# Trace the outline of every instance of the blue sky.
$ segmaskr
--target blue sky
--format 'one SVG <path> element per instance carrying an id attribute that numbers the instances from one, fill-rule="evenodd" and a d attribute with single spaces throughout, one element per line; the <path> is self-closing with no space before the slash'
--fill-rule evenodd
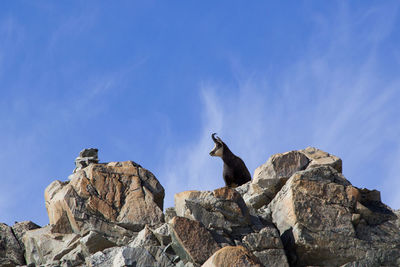
<path id="1" fill-rule="evenodd" d="M 173 206 L 173 194 L 185 190 L 208 190 L 223 186 L 221 161 L 207 155 L 213 144 L 209 135 L 216 131 L 235 153 L 244 159 L 251 173 L 273 154 L 314 146 L 341 157 L 344 163 L 344 175 L 354 186 L 379 189 L 385 203 L 396 209 L 400 208 L 400 178 L 398 169 L 400 165 L 400 22 L 399 1 L 201 1 L 5 1 L 0 10 L 0 140 L 0 221 L 12 225 L 14 221 L 31 220 L 42 225 L 49 223 L 44 202 L 44 190 L 54 179 L 65 180 L 74 168 L 74 159 L 82 148 L 98 147 L 101 162 L 132 160 L 153 172 L 166 189 L 165 207 Z"/>

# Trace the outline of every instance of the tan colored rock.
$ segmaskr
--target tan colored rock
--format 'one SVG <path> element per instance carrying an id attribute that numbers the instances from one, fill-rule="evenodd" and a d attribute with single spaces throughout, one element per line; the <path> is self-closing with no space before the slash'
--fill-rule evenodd
<path id="1" fill-rule="evenodd" d="M 308 165 L 310 160 L 303 153 L 296 151 L 292 151 L 288 152 L 275 154 L 269 158 L 267 162 L 256 169 L 254 173 L 254 179 L 282 178 L 289 178 L 291 175 L 300 170 L 304 170 Z M 261 186 L 263 185 L 260 180 Z"/>
<path id="2" fill-rule="evenodd" d="M 201 222 L 207 229 L 223 229 L 229 232 L 231 232 L 234 227 L 246 226 L 250 224 L 250 218 L 248 210 L 240 194 L 231 188 L 224 187 L 211 191 L 187 191 L 175 194 L 175 209 L 178 216 L 184 217 Z"/>
<path id="3" fill-rule="evenodd" d="M 217 244 L 214 240 L 211 234 L 200 222 L 181 217 L 175 216 L 169 223 L 171 230 L 172 244 L 175 251 L 181 258 L 181 259 L 193 262 L 199 264 L 203 263 L 216 251 L 221 247 Z"/>
<path id="4" fill-rule="evenodd" d="M 261 267 L 263 266 L 256 257 L 242 246 L 227 246 L 222 248 L 213 254 L 201 267 Z"/>
<path id="5" fill-rule="evenodd" d="M 310 160 L 304 154 L 297 151 L 291 151 L 289 152 L 276 154 L 270 157 L 267 162 L 257 168 L 254 173 L 253 180 L 251 181 L 249 191 L 244 197 L 246 204 L 250 205 L 253 208 L 257 209 L 264 205 L 268 204 L 287 181 L 291 175 L 298 171 L 303 170 L 308 166 Z"/>
<path id="6" fill-rule="evenodd" d="M 394 222 L 397 217 L 388 217 L 374 225 L 366 224 L 363 216 L 370 218 L 378 218 L 386 214 L 394 214 L 381 203 L 376 204 L 369 209 L 356 200 L 360 198 L 359 193 L 338 171 L 329 166 L 320 166 L 295 173 L 287 182 L 268 206 L 272 213 L 273 221 L 279 229 L 283 243 L 290 257 L 290 265 L 301 266 L 338 266 L 366 258 L 373 260 L 375 265 L 391 266 L 396 264 L 397 256 L 400 257 L 400 233 Z M 361 214 L 361 221 L 357 214 Z"/>
<path id="7" fill-rule="evenodd" d="M 162 211 L 164 194 L 164 189 L 152 173 L 131 161 L 125 162 L 113 162 L 105 164 L 92 164 L 70 176 L 70 181 L 65 182 L 55 181 L 46 188 L 45 193 L 46 206 L 49 216 L 50 224 L 54 226 L 53 231 L 60 233 L 85 233 L 91 230 L 102 231 L 98 228 L 115 228 L 122 226 L 130 230 L 138 231 L 143 228 L 145 224 L 152 225 L 161 225 L 164 219 Z M 105 229 L 111 232 L 112 229 Z"/>
<path id="8" fill-rule="evenodd" d="M 308 168 L 312 168 L 322 166 L 330 166 L 337 170 L 340 173 L 342 173 L 342 160 L 339 158 L 335 156 L 316 148 L 312 147 L 306 147 L 308 148 L 298 151 L 304 153 L 311 161 L 309 165 L 308 164 Z"/>

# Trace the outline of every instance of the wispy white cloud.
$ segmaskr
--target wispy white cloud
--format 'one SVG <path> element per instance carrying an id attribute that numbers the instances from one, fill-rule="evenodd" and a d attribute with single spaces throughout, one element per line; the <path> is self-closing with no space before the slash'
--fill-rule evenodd
<path id="1" fill-rule="evenodd" d="M 212 158 L 207 154 L 213 145 L 210 136 L 211 132 L 218 132 L 234 153 L 242 157 L 251 171 L 267 160 L 270 155 L 312 145 L 337 155 L 344 160 L 344 174 L 355 186 L 376 188 L 382 191 L 383 199 L 394 208 L 400 208 L 400 199 L 398 195 L 398 173 L 397 168 L 400 158 L 400 146 L 398 138 L 400 134 L 400 113 L 396 107 L 400 101 L 400 72 L 392 73 L 384 78 L 380 75 L 382 64 L 379 53 L 382 44 L 393 32 L 393 26 L 397 18 L 397 8 L 386 7 L 376 10 L 375 8 L 359 14 L 351 14 L 348 7 L 344 5 L 337 17 L 330 21 L 315 20 L 320 24 L 317 29 L 324 31 L 340 22 L 328 42 L 329 48 L 310 45 L 312 49 L 296 60 L 276 77 L 262 78 L 262 74 L 244 73 L 243 68 L 234 60 L 238 79 L 236 88 L 229 91 L 221 85 L 206 83 L 201 86 L 203 105 L 202 130 L 192 143 L 184 144 L 177 148 L 170 148 L 166 156 L 166 166 L 161 176 L 167 179 L 166 207 L 173 205 L 173 194 L 185 190 L 199 190 L 212 189 L 223 185 L 222 174 L 222 164 L 219 159 Z M 357 56 L 357 42 L 361 40 L 365 41 L 362 54 Z M 321 34 L 318 30 L 311 39 L 320 38 Z M 366 27 L 371 30 L 359 32 Z"/>

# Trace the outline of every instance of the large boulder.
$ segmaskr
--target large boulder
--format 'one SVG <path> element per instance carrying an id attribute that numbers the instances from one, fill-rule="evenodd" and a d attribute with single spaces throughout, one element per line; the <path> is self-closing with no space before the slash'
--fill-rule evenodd
<path id="1" fill-rule="evenodd" d="M 48 186 L 45 191 L 46 206 L 52 230 L 58 233 L 74 233 L 85 234 L 91 230 L 105 233 L 114 243 L 121 243 L 122 236 L 132 237 L 132 233 L 140 230 L 147 224 L 153 226 L 161 225 L 164 220 L 162 211 L 163 207 L 164 189 L 151 172 L 131 161 L 115 162 L 99 164 L 91 164 L 73 174 L 68 182 L 55 181 Z"/>
<path id="2" fill-rule="evenodd" d="M 273 221 L 278 228 L 292 265 L 297 266 L 316 265 L 335 266 L 367 259 L 372 261 L 378 266 L 382 265 L 395 266 L 400 263 L 400 232 L 395 223 L 396 217 L 393 212 L 378 200 L 375 193 L 363 192 L 354 187 L 344 178 L 342 174 L 330 165 L 324 165 L 313 167 L 303 171 L 295 172 L 267 207 L 271 210 Z M 382 220 L 373 220 L 372 218 L 384 216 Z M 366 209 L 360 214 L 361 206 Z"/>
<path id="3" fill-rule="evenodd" d="M 221 247 L 216 243 L 211 234 L 200 222 L 181 217 L 175 216 L 169 223 L 172 231 L 172 244 L 175 251 L 180 257 L 182 260 L 189 261 L 194 263 L 201 264 L 205 262 L 212 254 Z"/>
<path id="4" fill-rule="evenodd" d="M 257 168 L 254 173 L 253 179 L 249 185 L 248 190 L 244 191 L 243 194 L 246 204 L 255 209 L 257 209 L 269 203 L 286 182 L 295 172 L 306 169 L 310 161 L 308 157 L 302 153 L 297 151 L 292 151 L 280 154 L 276 154 L 270 157 L 267 162 Z"/>
<path id="5" fill-rule="evenodd" d="M 24 265 L 25 263 L 24 255 L 23 250 L 18 241 L 17 237 L 15 236 L 11 227 L 3 223 L 0 223 L 0 266 L 10 266 Z"/>
<path id="6" fill-rule="evenodd" d="M 263 266 L 260 262 L 252 253 L 241 246 L 226 246 L 213 254 L 201 267 L 261 267 Z"/>
<path id="7" fill-rule="evenodd" d="M 227 187 L 223 187 L 212 191 L 186 191 L 175 194 L 175 208 L 177 216 L 185 217 L 190 219 L 200 221 L 206 228 L 214 230 L 223 230 L 226 232 L 232 233 L 237 228 L 238 228 L 250 225 L 250 216 L 247 207 L 239 193 L 232 189 Z"/>
<path id="8" fill-rule="evenodd" d="M 258 167 L 254 172 L 252 181 L 236 189 L 241 195 L 250 209 L 256 210 L 268 204 L 275 196 L 291 176 L 296 172 L 321 166 L 330 166 L 337 170 L 340 174 L 342 171 L 342 162 L 340 158 L 313 147 L 307 147 L 306 149 L 275 154 L 270 157 L 267 162 Z"/>

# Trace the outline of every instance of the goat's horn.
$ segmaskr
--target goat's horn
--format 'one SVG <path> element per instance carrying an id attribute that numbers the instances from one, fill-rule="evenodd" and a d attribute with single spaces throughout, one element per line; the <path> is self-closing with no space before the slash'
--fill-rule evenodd
<path id="1" fill-rule="evenodd" d="M 215 137 L 216 133 L 213 133 L 211 136 L 214 142 L 217 142 L 217 139 Z"/>

